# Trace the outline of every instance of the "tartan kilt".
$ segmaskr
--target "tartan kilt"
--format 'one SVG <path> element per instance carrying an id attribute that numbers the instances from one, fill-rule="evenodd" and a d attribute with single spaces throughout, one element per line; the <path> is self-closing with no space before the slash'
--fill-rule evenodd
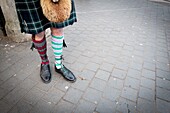
<path id="1" fill-rule="evenodd" d="M 46 29 L 51 27 L 58 28 L 63 28 L 69 25 L 71 25 L 75 22 L 77 22 L 76 14 L 75 9 L 74 1 L 72 0 L 72 7 L 71 14 L 68 20 L 64 21 L 65 22 L 57 23 L 51 22 L 43 15 L 41 6 L 40 5 L 40 0 L 15 0 L 16 10 L 18 15 L 19 23 L 20 21 L 21 32 L 23 32 L 31 34 L 36 34 L 46 30 Z"/>

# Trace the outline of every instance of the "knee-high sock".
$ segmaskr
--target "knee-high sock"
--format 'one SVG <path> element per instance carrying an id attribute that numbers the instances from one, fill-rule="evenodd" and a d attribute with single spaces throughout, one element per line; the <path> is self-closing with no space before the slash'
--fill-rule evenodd
<path id="1" fill-rule="evenodd" d="M 63 42 L 64 36 L 56 36 L 52 35 L 52 42 L 51 40 L 52 44 L 52 48 L 55 56 L 55 64 L 57 69 L 60 69 L 62 65 L 61 64 L 62 62 L 61 61 L 62 59 L 61 58 L 63 46 Z"/>
<path id="2" fill-rule="evenodd" d="M 38 52 L 41 58 L 42 62 L 42 64 L 49 64 L 48 55 L 47 57 L 47 52 L 46 41 L 45 36 L 42 40 L 38 41 L 37 41 L 33 38 L 32 40 L 34 44 L 34 45 Z"/>

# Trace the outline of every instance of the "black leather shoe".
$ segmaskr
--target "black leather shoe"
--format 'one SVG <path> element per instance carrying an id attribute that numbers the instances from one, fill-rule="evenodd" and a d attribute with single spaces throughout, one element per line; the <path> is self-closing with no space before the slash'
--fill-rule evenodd
<path id="1" fill-rule="evenodd" d="M 62 65 L 61 69 L 57 69 L 55 65 L 54 64 L 55 70 L 56 72 L 62 75 L 65 79 L 69 81 L 74 82 L 76 81 L 76 78 L 72 72 L 63 65 Z"/>
<path id="2" fill-rule="evenodd" d="M 51 78 L 52 74 L 51 76 L 50 65 L 48 64 L 41 64 L 40 75 L 41 78 L 44 83 L 50 83 L 51 81 L 51 80 L 52 76 Z"/>

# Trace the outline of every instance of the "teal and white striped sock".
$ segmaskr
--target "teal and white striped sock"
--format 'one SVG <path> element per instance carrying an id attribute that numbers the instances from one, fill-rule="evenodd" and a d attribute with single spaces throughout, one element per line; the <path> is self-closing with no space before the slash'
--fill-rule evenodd
<path id="1" fill-rule="evenodd" d="M 61 62 L 62 64 L 61 59 L 62 61 L 61 57 L 62 53 L 63 43 L 64 36 L 56 36 L 52 35 L 52 39 L 51 44 L 52 42 L 52 47 L 55 57 L 55 64 L 57 69 L 60 69 L 62 65 L 61 66 Z"/>

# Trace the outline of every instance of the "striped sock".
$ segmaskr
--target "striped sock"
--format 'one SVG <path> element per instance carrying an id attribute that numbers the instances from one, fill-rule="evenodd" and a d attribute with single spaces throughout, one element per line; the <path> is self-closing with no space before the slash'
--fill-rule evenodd
<path id="1" fill-rule="evenodd" d="M 62 53 L 63 43 L 64 36 L 56 36 L 52 35 L 52 39 L 51 44 L 52 42 L 52 48 L 54 52 L 55 58 L 55 64 L 57 69 L 60 69 L 62 65 L 61 66 L 61 62 L 62 64 L 61 59 L 62 61 L 61 57 Z"/>
<path id="2" fill-rule="evenodd" d="M 47 52 L 46 41 L 45 36 L 42 40 L 38 41 L 37 41 L 33 38 L 32 40 L 34 44 L 34 45 L 38 52 L 41 58 L 42 62 L 41 64 L 49 64 L 48 55 L 47 57 Z"/>

